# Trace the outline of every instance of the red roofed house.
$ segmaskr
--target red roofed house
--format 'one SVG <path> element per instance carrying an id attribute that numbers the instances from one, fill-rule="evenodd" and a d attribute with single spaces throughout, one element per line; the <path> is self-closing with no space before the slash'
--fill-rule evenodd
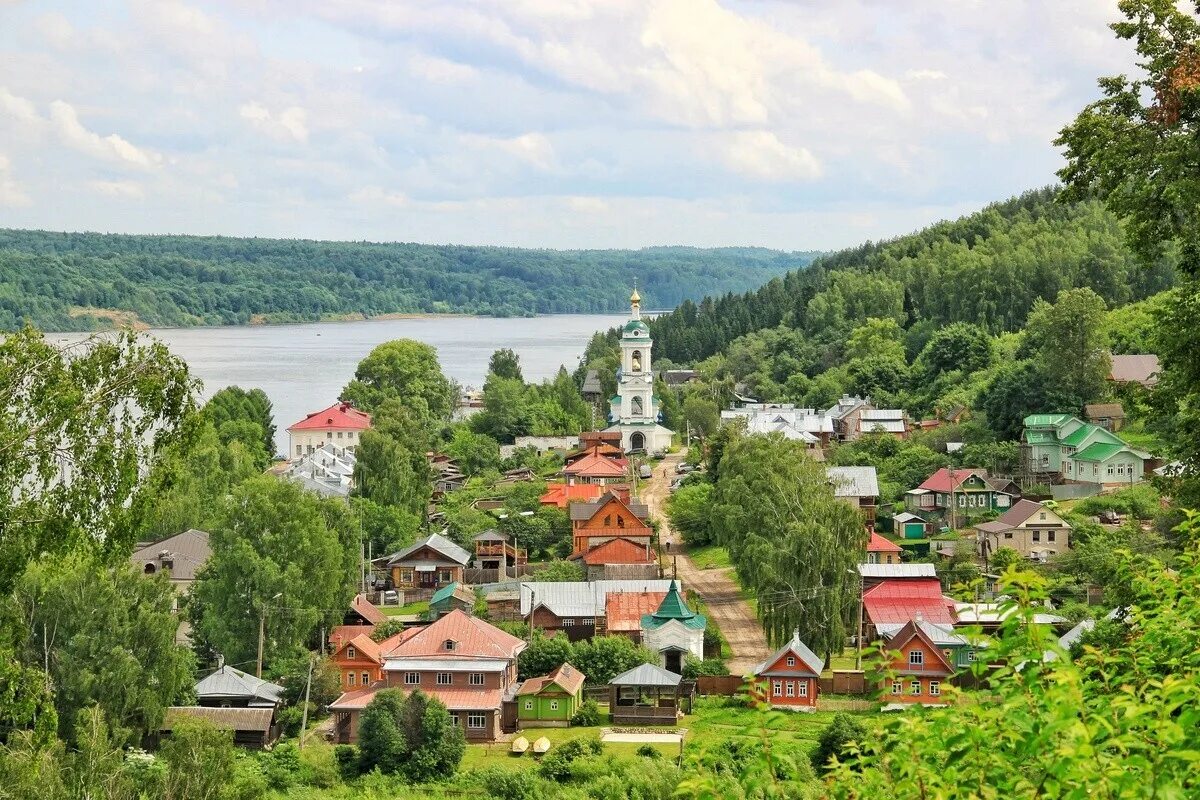
<path id="1" fill-rule="evenodd" d="M 373 626 L 387 620 L 387 616 L 378 608 L 367 600 L 366 596 L 358 593 L 353 599 L 348 610 L 343 619 L 343 625 L 360 626 Z"/>
<path id="2" fill-rule="evenodd" d="M 808 710 L 815 710 L 818 698 L 819 680 L 824 667 L 824 659 L 817 656 L 800 640 L 797 633 L 790 641 L 766 660 L 754 667 L 753 677 L 769 681 L 768 702 L 772 707 Z"/>
<path id="3" fill-rule="evenodd" d="M 649 540 L 654 531 L 644 522 L 649 514 L 647 506 L 642 503 L 624 500 L 614 492 L 609 491 L 592 503 L 573 503 L 569 508 L 573 532 L 573 552 L 586 551 L 613 538 L 622 537 L 636 541 Z"/>
<path id="4" fill-rule="evenodd" d="M 311 413 L 287 429 L 289 434 L 289 452 L 293 458 L 313 452 L 328 442 L 341 447 L 354 448 L 359 442 L 362 432 L 371 427 L 371 415 L 354 408 L 350 402 L 341 401 L 323 410 Z"/>
<path id="5" fill-rule="evenodd" d="M 367 687 L 374 683 L 383 679 L 383 663 L 382 654 L 404 639 L 405 634 L 411 635 L 421 629 L 413 627 L 376 644 L 367 634 L 359 634 L 339 645 L 331 656 L 341 673 L 341 685 L 344 691 L 353 691 L 358 688 Z"/>
<path id="6" fill-rule="evenodd" d="M 878 626 L 888 624 L 905 623 L 917 616 L 935 624 L 952 625 L 955 621 L 954 602 L 943 595 L 940 580 L 934 577 L 911 579 L 884 579 L 866 591 L 862 597 L 865 628 L 865 641 L 872 641 L 879 635 Z"/>
<path id="7" fill-rule="evenodd" d="M 890 686 L 884 685 L 884 702 L 929 705 L 942 705 L 941 688 L 953 673 L 954 668 L 940 646 L 934 642 L 921 624 L 923 618 L 918 614 L 909 620 L 890 640 L 887 646 L 889 651 L 897 651 L 889 668 L 893 675 Z"/>
<path id="8" fill-rule="evenodd" d="M 667 591 L 622 591 L 608 593 L 605 597 L 605 632 L 611 635 L 622 635 L 640 644 L 642 640 L 642 617 L 656 612 L 667 595 Z"/>
<path id="9" fill-rule="evenodd" d="M 574 551 L 567 559 L 581 562 L 585 569 L 586 580 L 601 580 L 607 577 L 606 565 L 657 565 L 658 560 L 647 536 L 636 540 L 622 537 L 618 537 L 605 541 L 586 550 Z"/>
<path id="10" fill-rule="evenodd" d="M 872 532 L 867 547 L 867 564 L 897 564 L 901 563 L 900 555 L 903 549 L 895 543 L 876 533 Z"/>
<path id="11" fill-rule="evenodd" d="M 906 504 L 913 513 L 930 512 L 946 512 L 953 504 L 959 514 L 969 515 L 994 510 L 1002 511 L 1010 507 L 1020 496 L 1020 489 L 1010 479 L 990 477 L 986 469 L 958 469 L 940 468 L 915 489 L 906 492 Z"/>
<path id="12" fill-rule="evenodd" d="M 604 487 L 598 484 L 584 483 L 579 484 L 551 483 L 547 486 L 547 492 L 540 497 L 540 504 L 546 506 L 555 506 L 561 509 L 566 509 L 572 502 L 591 502 L 603 495 Z"/>
<path id="13" fill-rule="evenodd" d="M 504 728 L 512 729 L 516 723 L 515 691 L 517 686 L 517 656 L 526 646 L 525 642 L 485 622 L 456 609 L 426 627 L 407 630 L 400 634 L 396 644 L 382 652 L 382 679 L 363 689 L 346 692 L 329 706 L 335 717 L 335 735 L 339 744 L 356 742 L 359 715 L 381 688 L 393 688 L 408 692 L 418 689 L 444 703 L 469 741 L 494 741 Z"/>
<path id="14" fill-rule="evenodd" d="M 562 470 L 562 474 L 566 477 L 568 484 L 583 483 L 592 483 L 600 485 L 628 481 L 628 462 L 624 459 L 617 459 L 592 451 L 565 465 Z"/>
<path id="15" fill-rule="evenodd" d="M 374 629 L 374 625 L 339 625 L 333 627 L 330 632 L 328 640 L 330 646 L 333 651 L 337 651 L 344 644 L 361 634 L 369 637 Z"/>

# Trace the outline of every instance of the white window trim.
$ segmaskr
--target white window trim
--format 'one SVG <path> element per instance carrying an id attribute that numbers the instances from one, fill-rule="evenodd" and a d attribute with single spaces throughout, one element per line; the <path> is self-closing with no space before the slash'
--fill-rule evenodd
<path id="1" fill-rule="evenodd" d="M 892 694 L 898 695 L 903 693 L 903 682 L 900 680 L 893 680 L 892 685 Z"/>
<path id="2" fill-rule="evenodd" d="M 404 681 L 406 685 L 419 685 L 420 681 L 420 672 L 406 672 Z"/>
<path id="3" fill-rule="evenodd" d="M 487 722 L 487 718 L 486 714 L 476 714 L 472 713 L 467 715 L 467 727 L 471 729 L 485 729 Z"/>
<path id="4" fill-rule="evenodd" d="M 788 655 L 786 662 L 788 667 L 794 667 L 796 664 L 796 660 L 795 656 Z"/>
<path id="5" fill-rule="evenodd" d="M 785 685 L 785 691 L 786 697 L 791 698 L 795 696 L 795 681 L 787 681 Z"/>
<path id="6" fill-rule="evenodd" d="M 798 682 L 798 696 L 804 698 L 808 697 L 808 680 L 803 680 Z"/>
<path id="7" fill-rule="evenodd" d="M 920 679 L 913 679 L 910 685 L 910 694 L 915 695 L 919 695 L 921 692 L 921 683 Z"/>
<path id="8" fill-rule="evenodd" d="M 469 685 L 474 686 L 482 686 L 485 684 L 484 673 L 470 673 Z"/>
<path id="9" fill-rule="evenodd" d="M 453 674 L 449 672 L 439 672 L 436 676 L 436 685 L 443 686 L 448 685 L 452 685 L 453 681 Z"/>
<path id="10" fill-rule="evenodd" d="M 914 650 L 909 652 L 908 662 L 910 666 L 924 666 L 923 650 Z"/>
<path id="11" fill-rule="evenodd" d="M 550 711 L 557 711 L 559 708 L 559 700 L 550 700 Z"/>
<path id="12" fill-rule="evenodd" d="M 525 710 L 529 711 L 534 709 L 534 704 L 532 700 L 526 700 L 524 706 Z"/>
<path id="13" fill-rule="evenodd" d="M 773 681 L 772 693 L 774 697 L 782 697 L 782 681 L 777 680 Z"/>
<path id="14" fill-rule="evenodd" d="M 931 680 L 929 683 L 929 694 L 932 696 L 940 696 L 940 682 L 936 680 Z"/>

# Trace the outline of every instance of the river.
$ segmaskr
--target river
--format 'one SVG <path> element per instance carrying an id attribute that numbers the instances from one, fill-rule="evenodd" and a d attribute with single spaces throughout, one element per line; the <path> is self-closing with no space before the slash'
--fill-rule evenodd
<path id="1" fill-rule="evenodd" d="M 229 385 L 262 389 L 272 401 L 277 429 L 277 452 L 287 452 L 287 427 L 312 412 L 332 404 L 353 375 L 359 361 L 380 343 L 401 338 L 412 338 L 435 347 L 444 373 L 464 386 L 482 387 L 490 356 L 497 348 L 512 348 L 519 356 L 526 381 L 539 381 L 554 375 L 561 364 L 573 371 L 593 333 L 625 323 L 626 315 L 554 315 L 531 318 L 432 317 L 284 325 L 149 330 L 189 364 L 192 374 L 203 382 L 203 398 Z M 46 334 L 51 341 L 76 341 L 85 334 Z"/>

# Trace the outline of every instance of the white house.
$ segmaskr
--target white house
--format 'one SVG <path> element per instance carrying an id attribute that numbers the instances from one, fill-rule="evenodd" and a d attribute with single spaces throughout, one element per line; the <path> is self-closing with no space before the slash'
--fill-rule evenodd
<path id="1" fill-rule="evenodd" d="M 706 624 L 705 617 L 694 612 L 686 605 L 677 581 L 672 581 L 667 594 L 656 612 L 642 616 L 642 641 L 647 648 L 660 654 L 664 668 L 677 674 L 682 674 L 683 666 L 689 655 L 697 659 L 704 659 L 703 641 Z"/>

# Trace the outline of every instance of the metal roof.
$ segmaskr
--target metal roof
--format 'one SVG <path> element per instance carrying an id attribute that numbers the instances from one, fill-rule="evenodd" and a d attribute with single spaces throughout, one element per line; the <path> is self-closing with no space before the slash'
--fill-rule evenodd
<path id="1" fill-rule="evenodd" d="M 818 656 L 807 647 L 800 638 L 797 631 L 791 640 L 767 659 L 756 666 L 753 670 L 753 675 L 773 675 L 774 671 L 768 673 L 767 668 L 789 653 L 794 654 L 805 667 L 814 675 L 820 677 L 825 665 L 824 659 Z"/>
<path id="2" fill-rule="evenodd" d="M 471 556 L 469 552 L 446 537 L 440 534 L 434 533 L 416 542 L 412 545 L 394 554 L 389 560 L 389 565 L 402 560 L 423 547 L 428 546 L 457 563 L 465 566 L 470 560 Z"/>
<path id="3" fill-rule="evenodd" d="M 1072 456 L 1073 460 L 1102 462 L 1123 451 L 1128 451 L 1141 459 L 1148 456 L 1124 444 L 1119 444 L 1103 442 L 1096 442 Z"/>
<path id="4" fill-rule="evenodd" d="M 878 483 L 876 468 L 872 466 L 832 466 L 826 468 L 827 475 L 834 488 L 834 495 L 840 497 L 875 497 L 880 495 Z"/>
<path id="5" fill-rule="evenodd" d="M 270 730 L 274 710 L 269 708 L 227 708 L 191 706 L 193 707 L 168 707 L 159 730 L 170 731 L 183 719 L 203 719 L 218 729 L 238 731 L 252 731 L 264 733 Z"/>
<path id="6" fill-rule="evenodd" d="M 642 664 L 611 679 L 609 685 L 618 686 L 625 686 L 644 687 L 648 686 L 675 687 L 679 685 L 682 679 L 681 675 L 670 672 L 654 664 Z"/>
<path id="7" fill-rule="evenodd" d="M 147 564 L 154 564 L 156 570 L 161 569 L 160 555 L 173 562 L 169 572 L 172 580 L 192 580 L 211 555 L 208 533 L 197 529 L 190 529 L 180 533 L 151 543 L 139 548 L 130 556 L 130 560 L 139 572 L 144 572 Z"/>
<path id="8" fill-rule="evenodd" d="M 1160 366 L 1158 356 L 1153 354 L 1120 354 L 1111 356 L 1110 379 L 1119 382 L 1137 382 L 1147 385 L 1156 384 Z"/>
<path id="9" fill-rule="evenodd" d="M 955 632 L 951 625 L 936 624 L 925 620 L 915 622 L 925 634 L 936 644 L 940 646 L 962 646 L 970 644 L 969 640 L 964 636 Z M 904 623 L 879 623 L 875 625 L 878 633 L 883 637 L 890 640 L 904 627 Z"/>
<path id="10" fill-rule="evenodd" d="M 256 701 L 274 706 L 280 703 L 282 699 L 283 687 L 261 679 L 230 666 L 225 665 L 198 682 L 195 687 L 196 697 L 213 699 L 230 698 L 244 698 L 253 703 Z"/>
<path id="11" fill-rule="evenodd" d="M 411 658 L 386 659 L 383 669 L 389 672 L 424 671 L 463 672 L 502 672 L 506 669 L 509 662 L 505 659 L 447 659 L 429 658 L 425 659 Z"/>
<path id="12" fill-rule="evenodd" d="M 927 563 L 910 563 L 906 564 L 861 564 L 857 566 L 861 577 L 885 579 L 894 578 L 932 578 L 936 577 L 935 565 Z"/>
<path id="13" fill-rule="evenodd" d="M 605 600 L 608 592 L 669 592 L 672 581 L 660 579 L 648 580 L 611 580 L 568 582 L 522 582 L 521 587 L 520 611 L 522 616 L 528 616 L 535 597 L 537 605 L 545 608 L 558 617 L 602 617 L 605 613 Z"/>

